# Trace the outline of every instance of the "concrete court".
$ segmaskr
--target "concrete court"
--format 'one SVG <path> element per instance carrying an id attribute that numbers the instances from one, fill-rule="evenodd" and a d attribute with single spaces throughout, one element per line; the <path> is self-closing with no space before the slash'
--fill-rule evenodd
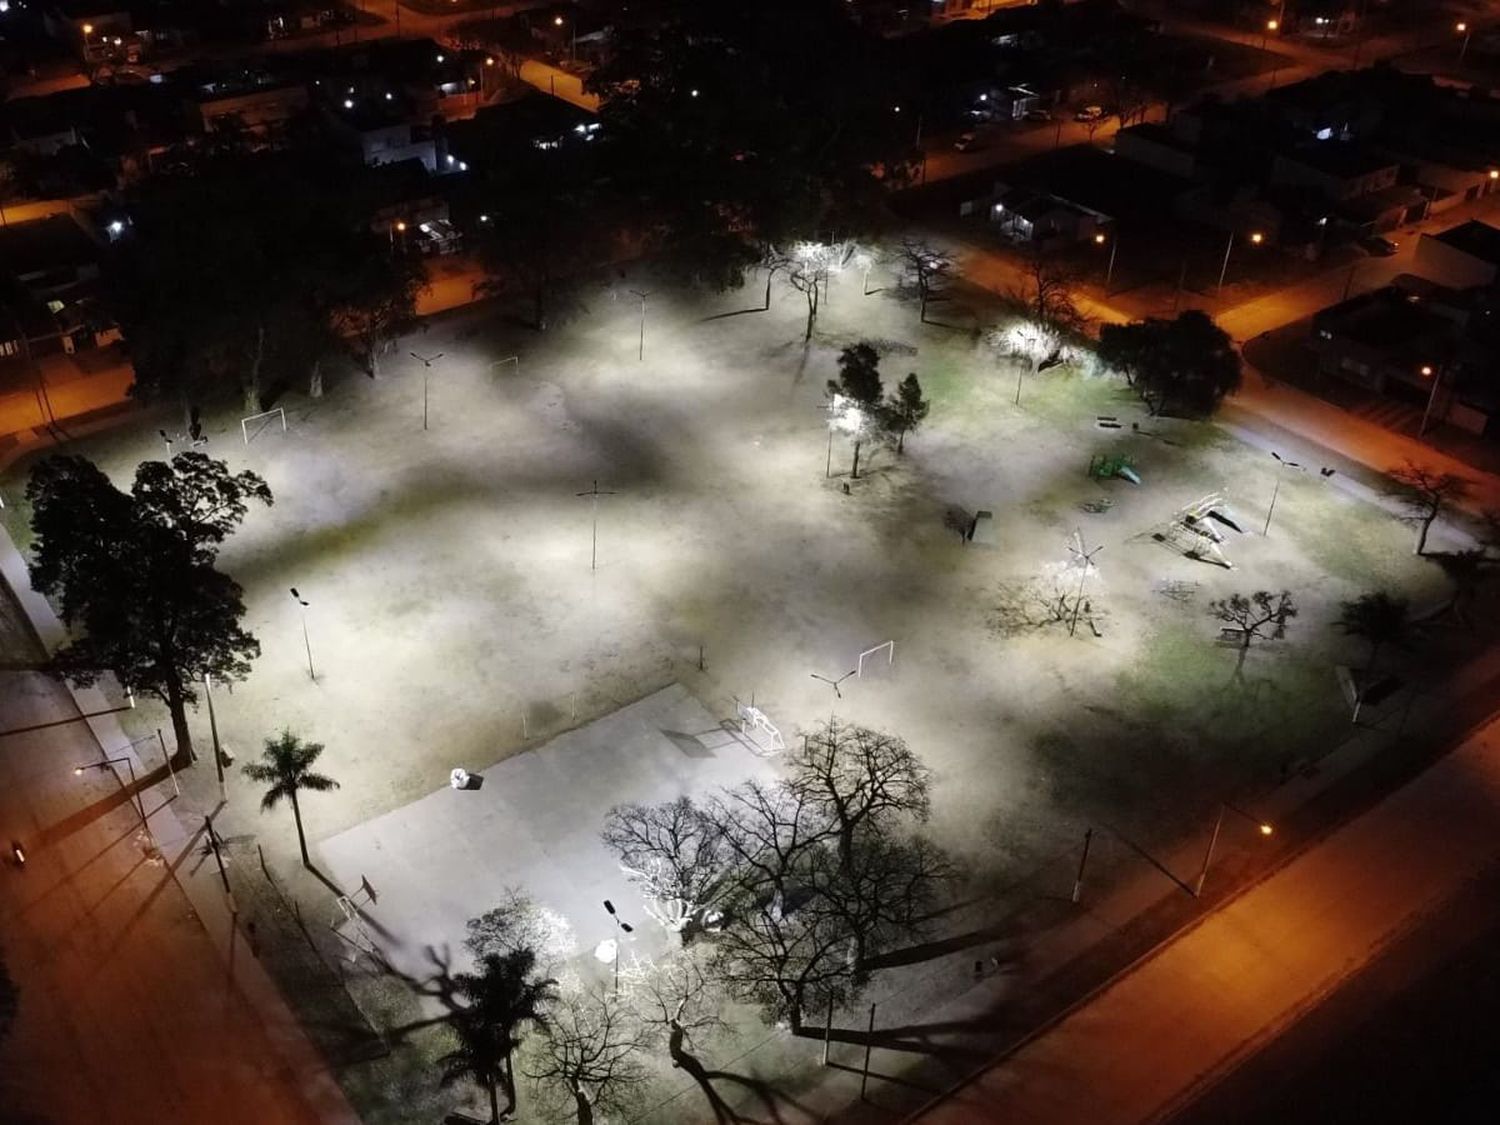
<path id="1" fill-rule="evenodd" d="M 456 969 L 465 965 L 465 922 L 499 903 L 507 886 L 520 887 L 541 907 L 557 911 L 571 923 L 582 955 L 615 933 L 601 902 L 609 898 L 636 930 L 621 951 L 625 964 L 633 951 L 645 959 L 665 947 L 665 931 L 644 912 L 643 901 L 598 838 L 606 813 L 615 804 L 671 800 L 774 774 L 773 759 L 763 757 L 679 684 L 674 684 L 598 720 L 494 765 L 453 762 L 484 777 L 480 790 L 457 791 L 448 786 L 326 840 L 315 848 L 315 861 L 344 888 L 368 879 L 379 901 L 364 909 L 373 923 L 369 934 L 397 970 L 424 980 L 437 968 L 426 951 L 450 955 Z"/>

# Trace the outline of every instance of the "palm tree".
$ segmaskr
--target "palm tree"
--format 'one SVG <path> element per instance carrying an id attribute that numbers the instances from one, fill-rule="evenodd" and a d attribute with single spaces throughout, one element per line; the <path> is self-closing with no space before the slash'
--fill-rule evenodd
<path id="1" fill-rule="evenodd" d="M 261 762 L 249 763 L 242 767 L 246 776 L 269 786 L 260 802 L 262 811 L 272 810 L 283 798 L 289 798 L 293 809 L 303 866 L 311 867 L 300 811 L 298 795 L 301 790 L 324 792 L 339 788 L 339 783 L 331 778 L 311 771 L 312 766 L 324 750 L 323 744 L 305 743 L 285 728 L 277 738 L 265 740 Z"/>
<path id="2" fill-rule="evenodd" d="M 1335 624 L 1347 635 L 1358 636 L 1371 644 L 1368 669 L 1373 669 L 1380 650 L 1388 644 L 1404 645 L 1410 634 L 1407 599 L 1394 597 L 1383 591 L 1365 594 L 1354 600 L 1342 603 L 1341 615 Z"/>
<path id="3" fill-rule="evenodd" d="M 442 1067 L 441 1082 L 445 1085 L 469 1076 L 489 1091 L 493 1125 L 501 1120 L 497 1089 L 503 1085 L 508 1101 L 507 1116 L 517 1105 L 512 1057 L 526 1025 L 546 1027 L 545 1007 L 555 996 L 556 980 L 535 978 L 537 955 L 530 947 L 502 953 L 489 953 L 480 958 L 476 972 L 455 975 L 455 990 L 467 1003 L 453 1014 L 451 1024 L 459 1042 L 457 1047 L 437 1060 Z"/>

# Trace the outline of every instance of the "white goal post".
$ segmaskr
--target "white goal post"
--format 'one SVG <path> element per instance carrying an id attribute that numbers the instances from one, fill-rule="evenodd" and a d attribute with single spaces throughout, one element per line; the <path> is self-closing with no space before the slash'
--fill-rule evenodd
<path id="1" fill-rule="evenodd" d="M 858 657 L 856 670 L 858 677 L 862 678 L 866 659 L 883 651 L 888 655 L 887 666 L 893 664 L 894 656 L 894 641 L 890 640 L 877 645 L 860 653 Z"/>
<path id="2" fill-rule="evenodd" d="M 492 362 L 489 366 L 490 371 L 509 363 L 515 365 L 515 374 L 519 373 L 519 355 L 513 355 Z"/>
<path id="3" fill-rule="evenodd" d="M 249 445 L 248 422 L 257 421 L 275 416 L 280 420 L 282 432 L 287 433 L 287 426 L 283 407 L 277 407 L 258 414 L 251 415 L 241 419 L 242 435 L 245 446 Z"/>

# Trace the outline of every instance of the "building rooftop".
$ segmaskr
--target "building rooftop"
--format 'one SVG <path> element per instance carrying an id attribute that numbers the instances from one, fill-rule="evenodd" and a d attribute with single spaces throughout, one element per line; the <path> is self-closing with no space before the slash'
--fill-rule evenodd
<path id="1" fill-rule="evenodd" d="M 1366 175 L 1397 165 L 1394 159 L 1379 154 L 1360 144 L 1349 142 L 1326 141 L 1301 146 L 1281 154 L 1281 158 L 1338 178 L 1347 178 Z"/>
<path id="2" fill-rule="evenodd" d="M 1406 356 L 1413 363 L 1446 353 L 1457 335 L 1455 320 L 1434 310 L 1431 302 L 1405 288 L 1387 286 L 1349 299 L 1319 311 L 1314 318 L 1315 330 L 1324 335 L 1337 336 L 1382 353 L 1398 363 Z"/>
<path id="3" fill-rule="evenodd" d="M 99 246 L 68 215 L 55 215 L 47 218 L 12 224 L 0 228 L 0 267 L 7 275 L 22 280 L 62 268 L 76 267 L 97 261 L 100 256 Z"/>
<path id="4" fill-rule="evenodd" d="M 1486 262 L 1500 265 L 1500 229 L 1476 220 L 1470 220 L 1460 225 L 1430 236 L 1464 253 Z"/>

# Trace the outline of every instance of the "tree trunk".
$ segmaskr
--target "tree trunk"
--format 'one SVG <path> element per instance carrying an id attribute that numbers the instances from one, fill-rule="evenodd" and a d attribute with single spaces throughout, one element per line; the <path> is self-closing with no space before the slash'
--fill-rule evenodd
<path id="1" fill-rule="evenodd" d="M 807 314 L 804 337 L 805 342 L 811 338 L 817 311 L 816 300 L 813 291 L 808 293 L 807 298 Z"/>
<path id="2" fill-rule="evenodd" d="M 491 1110 L 491 1125 L 499 1125 L 501 1118 L 499 1107 L 497 1087 L 497 1083 L 492 1081 L 487 1084 L 487 1087 Z"/>
<path id="3" fill-rule="evenodd" d="M 1421 520 L 1415 553 L 1418 557 L 1424 555 L 1430 529 L 1438 514 L 1435 510 L 1431 515 L 1425 517 Z"/>
<path id="4" fill-rule="evenodd" d="M 294 790 L 291 795 L 291 799 L 302 861 L 304 866 L 310 869 L 312 867 L 305 840 L 304 830 L 300 814 L 300 807 L 296 791 Z"/>
<path id="5" fill-rule="evenodd" d="M 316 399 L 323 396 L 323 380 L 321 358 L 313 360 L 309 382 L 309 397 Z"/>
<path id="6" fill-rule="evenodd" d="M 594 1115 L 591 1102 L 579 1083 L 570 1081 L 569 1085 L 575 1101 L 578 1125 L 593 1125 Z"/>
<path id="7" fill-rule="evenodd" d="M 851 479 L 858 479 L 859 475 L 859 456 L 862 443 L 857 439 L 854 443 L 852 472 L 851 473 Z"/>
<path id="8" fill-rule="evenodd" d="M 167 678 L 166 686 L 167 702 L 172 721 L 177 750 L 174 762 L 183 767 L 189 764 L 193 757 L 193 748 L 191 735 L 188 727 L 182 685 L 174 670 Z"/>
<path id="9" fill-rule="evenodd" d="M 684 1049 L 685 1030 L 674 1020 L 670 1025 L 668 1048 L 673 1067 L 685 1070 L 698 1085 L 709 1102 L 717 1122 L 724 1122 L 732 1119 L 724 1102 L 715 1089 L 708 1071 L 696 1057 Z"/>
<path id="10" fill-rule="evenodd" d="M 898 444 L 897 451 L 898 455 L 904 454 L 904 439 L 906 428 L 904 427 L 898 430 Z"/>
<path id="11" fill-rule="evenodd" d="M 244 400 L 247 413 L 257 413 L 262 409 L 261 388 L 261 369 L 264 361 L 265 341 L 265 329 L 263 323 L 258 323 L 256 330 L 256 345 L 251 360 L 244 387 Z"/>
<path id="12" fill-rule="evenodd" d="M 771 294 L 774 271 L 767 270 L 764 305 L 763 311 L 769 311 L 771 304 Z"/>

